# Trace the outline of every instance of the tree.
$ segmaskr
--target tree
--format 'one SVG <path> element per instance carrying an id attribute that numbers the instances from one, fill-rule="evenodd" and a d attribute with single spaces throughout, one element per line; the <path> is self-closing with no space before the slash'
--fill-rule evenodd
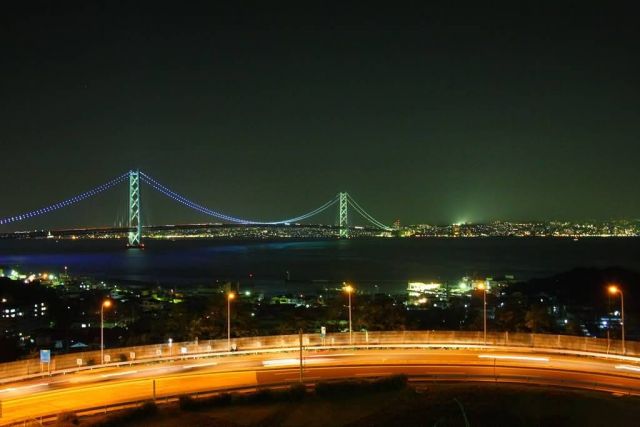
<path id="1" fill-rule="evenodd" d="M 551 330 L 553 326 L 553 319 L 549 313 L 546 307 L 541 305 L 532 305 L 529 309 L 525 314 L 525 326 L 532 332 L 546 332 Z"/>
<path id="2" fill-rule="evenodd" d="M 394 299 L 385 295 L 375 295 L 374 297 L 361 301 L 357 308 L 357 317 L 354 318 L 354 329 L 362 328 L 373 331 L 388 330 L 402 330 L 406 329 L 407 320 L 406 311 L 403 305 L 396 303 Z"/>

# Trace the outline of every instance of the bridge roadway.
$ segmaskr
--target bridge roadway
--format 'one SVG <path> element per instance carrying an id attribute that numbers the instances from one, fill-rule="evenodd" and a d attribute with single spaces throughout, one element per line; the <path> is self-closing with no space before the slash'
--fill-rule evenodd
<path id="1" fill-rule="evenodd" d="M 515 348 L 476 348 L 424 349 L 399 348 L 379 349 L 357 349 L 346 347 L 308 352 L 303 357 L 305 382 L 314 383 L 322 380 L 373 377 L 404 373 L 414 380 L 513 382 L 578 388 L 624 394 L 640 395 L 640 359 L 630 358 L 623 360 L 546 352 L 542 350 Z M 287 384 L 299 381 L 299 361 L 297 352 L 278 352 L 168 361 L 151 364 L 102 368 L 2 385 L 0 391 L 2 410 L 1 426 L 26 419 L 149 399 L 153 398 L 154 380 L 156 398 L 174 397 L 182 394 Z"/>

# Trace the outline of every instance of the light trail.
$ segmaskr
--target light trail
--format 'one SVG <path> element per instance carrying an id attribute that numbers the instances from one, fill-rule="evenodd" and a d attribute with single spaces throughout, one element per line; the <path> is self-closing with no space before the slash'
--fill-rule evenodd
<path id="1" fill-rule="evenodd" d="M 7 392 L 12 392 L 20 390 L 36 388 L 41 387 L 48 386 L 51 384 L 49 383 L 37 383 L 39 384 L 35 384 L 18 387 L 11 387 L 4 389 L 0 390 L 0 393 Z"/>
<path id="2" fill-rule="evenodd" d="M 267 367 L 272 366 L 279 366 L 300 365 L 300 358 L 287 358 L 285 359 L 278 359 L 266 360 L 262 362 L 263 366 Z M 319 357 L 311 358 L 303 358 L 303 365 L 317 364 L 328 363 L 332 362 L 331 358 L 325 356 L 320 358 Z"/>
<path id="3" fill-rule="evenodd" d="M 616 365 L 615 368 L 621 370 L 626 370 L 636 372 L 640 372 L 640 366 L 626 365 Z"/>
<path id="4" fill-rule="evenodd" d="M 541 362 L 549 362 L 549 358 L 543 357 L 520 356 L 512 355 L 478 355 L 478 358 L 500 359 L 505 360 L 530 361 Z"/>
<path id="5" fill-rule="evenodd" d="M 120 372 L 108 374 L 102 374 L 101 377 L 103 378 L 107 378 L 121 376 L 138 373 L 137 369 L 133 371 L 130 371 Z"/>
<path id="6" fill-rule="evenodd" d="M 471 382 L 476 381 L 490 381 L 536 384 L 552 387 L 566 387 L 640 395 L 639 365 L 621 364 L 607 358 L 587 359 L 578 355 L 554 355 L 552 366 L 545 364 L 551 360 L 542 353 L 482 353 L 483 349 L 442 349 L 418 352 L 414 349 L 376 349 L 358 350 L 347 353 L 340 349 L 335 349 L 336 353 L 312 354 L 303 357 L 304 380 L 310 382 L 403 374 L 414 380 Z M 156 395 L 163 398 L 201 392 L 233 390 L 245 387 L 251 388 L 299 382 L 299 360 L 285 350 L 276 355 L 270 352 L 259 355 L 237 355 L 226 363 L 206 361 L 121 372 L 106 372 L 87 373 L 86 377 L 74 378 L 65 384 L 61 382 L 39 383 L 21 387 L 14 386 L 0 390 L 3 402 L 3 421 L 16 421 L 68 411 L 90 410 L 110 405 L 144 401 Z M 492 366 L 481 359 L 508 360 L 512 362 Z M 198 372 L 187 370 L 191 368 L 200 368 Z M 156 389 L 152 384 L 152 380 L 156 380 Z M 81 378 L 82 383 L 74 383 Z"/>
<path id="7" fill-rule="evenodd" d="M 206 367 L 215 366 L 219 364 L 216 362 L 209 362 L 207 363 L 201 363 L 195 364 L 185 365 L 181 368 L 185 369 L 198 368 L 202 367 Z"/>
<path id="8" fill-rule="evenodd" d="M 343 354 L 331 354 L 332 359 L 333 358 L 338 357 L 349 357 L 356 356 L 356 354 L 354 353 L 345 353 Z M 315 358 L 322 358 L 327 356 L 325 355 L 307 355 L 309 356 L 305 356 L 304 359 Z"/>

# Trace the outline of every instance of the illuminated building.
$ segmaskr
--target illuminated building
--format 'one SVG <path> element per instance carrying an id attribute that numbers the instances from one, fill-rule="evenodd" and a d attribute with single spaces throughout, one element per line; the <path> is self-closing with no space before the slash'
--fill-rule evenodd
<path id="1" fill-rule="evenodd" d="M 408 294 L 407 303 L 408 307 L 426 307 L 431 306 L 436 307 L 440 304 L 441 307 L 446 305 L 447 296 L 445 287 L 441 283 L 429 282 L 431 283 L 417 282 L 409 282 L 407 288 L 407 296 Z"/>

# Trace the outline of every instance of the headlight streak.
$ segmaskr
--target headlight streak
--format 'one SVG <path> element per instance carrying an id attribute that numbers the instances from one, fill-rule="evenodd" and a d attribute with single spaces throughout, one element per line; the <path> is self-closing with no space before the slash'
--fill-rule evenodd
<path id="1" fill-rule="evenodd" d="M 301 359 L 297 358 L 288 358 L 286 359 L 278 359 L 266 360 L 262 362 L 263 366 L 267 367 L 272 366 L 288 366 L 299 365 Z M 315 364 L 319 364 L 331 362 L 331 358 L 303 358 L 303 365 Z"/>
<path id="2" fill-rule="evenodd" d="M 137 369 L 133 371 L 120 372 L 108 374 L 102 374 L 101 377 L 104 378 L 108 378 L 112 377 L 121 376 L 138 373 Z"/>
<path id="3" fill-rule="evenodd" d="M 478 358 L 496 359 L 505 360 L 533 361 L 534 362 L 549 362 L 549 358 L 541 357 L 520 356 L 510 355 L 479 355 Z"/>
<path id="4" fill-rule="evenodd" d="M 626 370 L 640 373 L 640 366 L 626 365 L 616 365 L 615 368 L 621 370 Z"/>

